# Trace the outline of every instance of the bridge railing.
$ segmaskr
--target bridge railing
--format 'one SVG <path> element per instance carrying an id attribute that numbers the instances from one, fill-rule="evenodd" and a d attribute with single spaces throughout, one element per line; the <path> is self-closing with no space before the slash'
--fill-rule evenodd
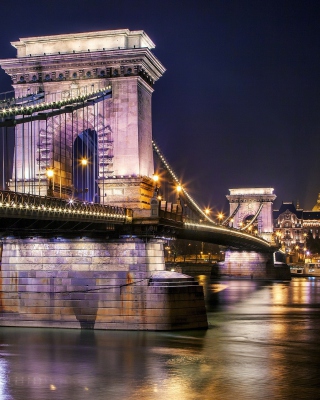
<path id="1" fill-rule="evenodd" d="M 132 221 L 132 209 L 94 203 L 90 203 L 72 199 L 68 200 L 64 199 L 45 196 L 34 195 L 0 190 L 0 214 L 4 213 L 18 216 L 22 214 L 34 216 L 35 214 L 46 217 L 56 218 L 63 217 L 71 220 L 78 219 L 80 220 L 87 219 L 103 222 L 108 222 L 127 223 Z"/>

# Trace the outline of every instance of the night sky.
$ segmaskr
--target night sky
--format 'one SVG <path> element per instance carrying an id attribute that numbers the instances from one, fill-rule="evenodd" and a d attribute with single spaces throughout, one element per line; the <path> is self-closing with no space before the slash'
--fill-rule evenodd
<path id="1" fill-rule="evenodd" d="M 283 201 L 299 201 L 303 209 L 311 209 L 315 203 L 320 187 L 320 1 L 294 0 L 183 1 L 59 0 L 26 1 L 0 2 L 1 27 L 0 44 L 0 58 L 15 57 L 16 51 L 9 43 L 22 37 L 114 29 L 144 30 L 156 44 L 155 54 L 168 70 L 156 84 L 153 99 L 153 136 L 189 192 L 203 207 L 210 206 L 214 212 L 228 208 L 225 196 L 229 188 L 246 187 L 274 187 L 277 197 L 275 208 Z M 10 80 L 1 69 L 0 76 L 0 93 L 10 89 Z"/>

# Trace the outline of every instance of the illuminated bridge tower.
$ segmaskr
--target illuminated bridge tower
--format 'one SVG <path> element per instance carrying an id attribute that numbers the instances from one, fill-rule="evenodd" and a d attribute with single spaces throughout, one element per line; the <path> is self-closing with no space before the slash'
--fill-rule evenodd
<path id="1" fill-rule="evenodd" d="M 241 188 L 239 189 L 229 189 L 230 194 L 226 196 L 229 201 L 230 207 L 230 212 L 229 225 L 241 230 L 247 231 L 256 234 L 266 240 L 271 242 L 273 231 L 273 218 L 272 213 L 273 207 L 273 203 L 277 196 L 273 194 L 273 188 Z"/>
<path id="2" fill-rule="evenodd" d="M 17 58 L 1 60 L 1 67 L 11 76 L 16 97 L 33 98 L 34 104 L 41 100 L 50 103 L 87 95 L 102 88 L 110 88 L 102 102 L 83 102 L 83 108 L 72 107 L 66 112 L 52 116 L 43 112 L 42 119 L 17 125 L 13 172 L 9 187 L 13 191 L 66 198 L 72 196 L 89 201 L 138 209 L 149 209 L 152 192 L 153 159 L 152 144 L 151 100 L 154 84 L 166 70 L 151 51 L 156 46 L 143 31 L 132 31 L 124 29 L 107 31 L 23 38 L 11 44 L 17 49 Z M 86 159 L 86 165 L 81 163 L 81 159 Z M 48 169 L 53 176 L 48 178 Z"/>
<path id="3" fill-rule="evenodd" d="M 239 189 L 230 189 L 230 194 L 226 196 L 230 204 L 230 214 L 226 222 L 233 227 L 248 233 L 257 235 L 270 242 L 272 241 L 273 227 L 272 208 L 273 202 L 276 198 L 272 188 L 241 188 Z M 287 279 L 290 275 L 288 267 L 275 268 L 274 261 L 270 254 L 253 251 L 243 251 L 227 250 L 225 254 L 225 260 L 220 272 L 224 274 L 249 277 L 279 279 Z"/>

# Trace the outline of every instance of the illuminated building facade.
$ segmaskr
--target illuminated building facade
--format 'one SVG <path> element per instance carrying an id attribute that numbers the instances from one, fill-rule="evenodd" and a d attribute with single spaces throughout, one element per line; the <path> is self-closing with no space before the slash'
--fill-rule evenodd
<path id="1" fill-rule="evenodd" d="M 274 232 L 276 240 L 280 243 L 283 250 L 288 254 L 292 255 L 292 261 L 298 261 L 307 249 L 306 248 L 306 240 L 309 233 L 314 239 L 320 237 L 320 195 L 319 193 L 316 205 L 313 207 L 311 211 L 304 211 L 299 205 L 295 206 L 293 202 L 283 202 L 278 210 L 273 210 L 274 224 Z"/>

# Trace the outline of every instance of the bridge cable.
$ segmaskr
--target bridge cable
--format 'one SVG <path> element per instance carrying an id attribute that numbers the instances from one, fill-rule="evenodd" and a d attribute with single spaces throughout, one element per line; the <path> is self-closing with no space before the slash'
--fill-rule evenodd
<path id="1" fill-rule="evenodd" d="M 171 176 L 174 181 L 180 186 L 180 182 L 173 170 L 166 159 L 163 154 L 160 150 L 159 147 L 154 140 L 152 140 L 152 144 L 154 149 L 159 157 L 162 163 Z M 181 190 L 183 193 L 191 203 L 196 210 L 207 220 L 212 223 L 216 225 L 216 224 L 201 208 L 196 202 L 182 186 L 181 185 Z"/>
<path id="2" fill-rule="evenodd" d="M 105 131 L 105 115 L 104 98 L 103 96 L 102 109 L 103 107 L 102 113 L 103 111 L 103 117 L 102 134 L 101 132 L 102 140 L 102 149 L 103 147 L 102 155 L 103 165 L 102 163 L 102 168 L 103 178 L 102 187 L 103 205 L 105 202 L 105 167 L 104 163 L 105 157 L 105 143 L 104 139 Z M 99 172 L 100 174 L 100 164 L 98 164 Z"/>
<path id="3" fill-rule="evenodd" d="M 41 173 L 40 166 L 40 134 L 40 121 L 38 120 L 38 150 L 39 148 L 38 157 L 38 194 L 40 197 L 40 190 L 41 178 L 40 171 Z"/>
<path id="4" fill-rule="evenodd" d="M 247 229 L 255 222 L 261 211 L 264 204 L 263 202 L 260 202 L 260 205 L 256 213 L 251 221 L 245 226 L 241 228 L 240 227 L 240 231 L 246 230 Z"/>
<path id="5" fill-rule="evenodd" d="M 4 162 L 5 158 L 5 142 L 4 127 L 2 127 L 2 133 L 1 131 L 2 141 L 2 189 L 4 189 L 5 181 L 5 166 Z"/>
<path id="6" fill-rule="evenodd" d="M 226 226 L 227 226 L 227 225 L 231 219 L 235 216 L 239 209 L 241 205 L 241 204 L 239 201 L 238 205 L 232 214 L 227 217 L 221 224 L 221 225 Z"/>

